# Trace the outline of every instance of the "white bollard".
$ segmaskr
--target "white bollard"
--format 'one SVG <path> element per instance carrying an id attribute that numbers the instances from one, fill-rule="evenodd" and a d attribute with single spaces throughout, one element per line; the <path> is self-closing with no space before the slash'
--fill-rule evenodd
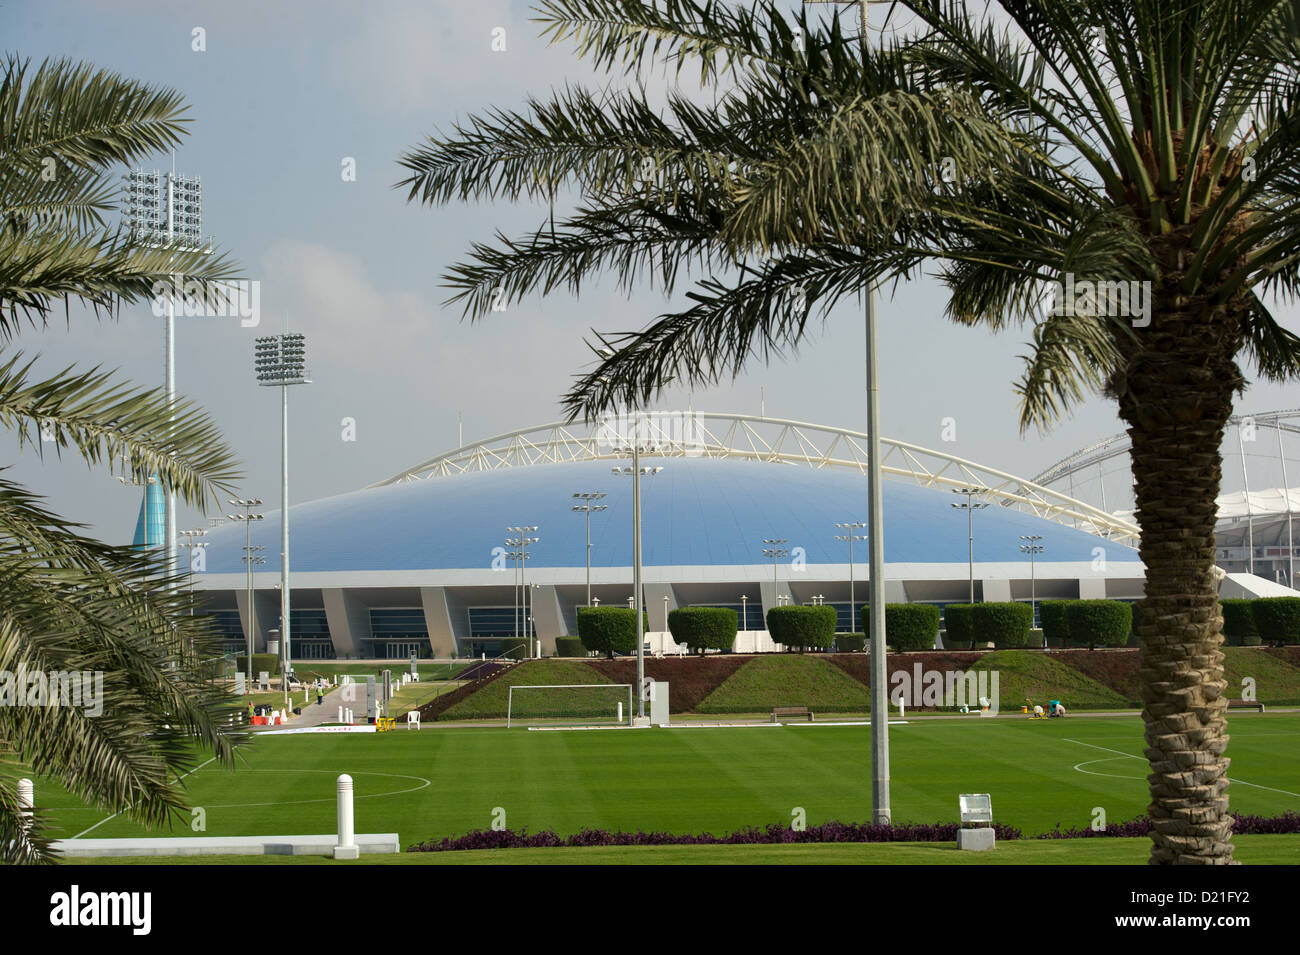
<path id="1" fill-rule="evenodd" d="M 338 843 L 332 852 L 335 859 L 354 860 L 359 859 L 359 850 L 355 843 L 353 795 L 353 780 L 349 774 L 340 774 L 337 779 L 337 811 Z"/>
<path id="2" fill-rule="evenodd" d="M 905 714 L 905 706 L 904 702 L 901 697 L 898 702 L 899 712 L 899 720 L 903 719 Z"/>
<path id="3" fill-rule="evenodd" d="M 338 718 L 337 722 L 342 723 L 344 722 L 344 709 L 341 705 L 338 708 Z"/>
<path id="4" fill-rule="evenodd" d="M 617 721 L 620 725 L 623 721 L 623 706 L 620 700 L 617 704 Z"/>

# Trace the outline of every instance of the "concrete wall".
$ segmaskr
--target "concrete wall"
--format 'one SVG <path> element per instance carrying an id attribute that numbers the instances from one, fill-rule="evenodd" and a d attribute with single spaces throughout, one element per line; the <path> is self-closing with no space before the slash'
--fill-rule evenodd
<path id="1" fill-rule="evenodd" d="M 370 637 L 369 607 L 349 591 L 342 589 L 322 589 L 321 593 L 332 643 L 337 658 L 341 660 L 350 657 L 356 659 L 363 657 L 362 640 Z"/>

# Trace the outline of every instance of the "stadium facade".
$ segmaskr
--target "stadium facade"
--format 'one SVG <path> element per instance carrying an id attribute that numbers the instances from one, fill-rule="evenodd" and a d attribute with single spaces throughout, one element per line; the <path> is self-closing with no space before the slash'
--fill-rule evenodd
<path id="1" fill-rule="evenodd" d="M 576 633 L 576 610 L 587 602 L 587 516 L 573 510 L 575 493 L 603 493 L 606 509 L 590 514 L 590 577 L 593 602 L 628 607 L 632 589 L 632 481 L 611 468 L 628 464 L 624 438 L 629 424 L 608 421 L 581 432 L 559 423 L 515 432 L 457 449 L 366 489 L 293 507 L 291 526 L 292 646 L 294 658 L 387 658 L 495 654 L 502 639 L 523 632 L 518 565 L 507 542 L 510 527 L 537 527 L 523 567 L 532 629 L 547 654 L 558 636 Z M 840 524 L 866 519 L 865 436 L 853 432 L 775 419 L 690 412 L 636 417 L 631 425 L 649 450 L 641 464 L 663 469 L 642 479 L 644 602 L 653 635 L 661 633 L 672 608 L 703 605 L 733 607 L 742 619 L 737 649 L 764 649 L 766 610 L 784 602 L 836 606 L 843 630 L 849 629 L 851 585 L 857 607 L 866 599 L 866 541 L 855 543 L 852 569 Z M 979 487 L 989 506 L 974 514 L 974 585 L 976 601 L 1095 597 L 1134 600 L 1142 596 L 1143 569 L 1133 545 L 1137 529 L 1092 507 L 1002 472 L 913 445 L 885 442 L 885 590 L 889 602 L 965 603 L 971 587 L 967 512 L 954 508 L 956 486 Z M 260 651 L 279 618 L 279 514 L 270 510 L 254 527 L 254 544 L 266 544 L 266 561 L 253 576 L 253 615 L 249 613 L 242 524 L 217 527 L 195 559 L 195 587 L 203 590 L 231 649 L 242 649 L 248 626 Z M 1033 564 L 1020 547 L 1034 534 L 1044 549 Z M 763 556 L 768 538 L 783 540 L 776 558 Z"/>

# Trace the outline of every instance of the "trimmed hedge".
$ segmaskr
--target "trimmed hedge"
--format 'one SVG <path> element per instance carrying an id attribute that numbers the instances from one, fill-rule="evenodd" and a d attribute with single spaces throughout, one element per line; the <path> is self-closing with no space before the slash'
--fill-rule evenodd
<path id="1" fill-rule="evenodd" d="M 733 647 L 739 628 L 739 615 L 730 608 L 706 607 L 685 607 L 671 611 L 668 616 L 668 626 L 674 641 L 702 653 L 707 649 L 729 650 Z"/>
<path id="2" fill-rule="evenodd" d="M 556 638 L 556 656 L 561 657 L 586 657 L 588 651 L 579 638 L 566 636 Z"/>
<path id="3" fill-rule="evenodd" d="M 1130 605 L 1121 601 L 1101 599 L 1071 601 L 1067 604 L 1066 621 L 1071 640 L 1077 644 L 1093 647 L 1100 645 L 1114 647 L 1124 646 L 1132 629 L 1132 610 Z"/>
<path id="4" fill-rule="evenodd" d="M 1234 646 L 1250 645 L 1245 642 L 1248 638 L 1255 638 L 1254 643 L 1259 644 L 1259 634 L 1255 624 L 1252 605 L 1255 601 L 1248 599 L 1225 599 L 1220 601 L 1223 618 L 1223 632 L 1226 644 Z"/>
<path id="5" fill-rule="evenodd" d="M 1018 648 L 1029 646 L 1033 621 L 1033 610 L 1029 604 L 1014 602 L 988 602 L 975 605 L 972 612 L 974 628 L 980 641 L 992 641 L 997 649 Z"/>
<path id="6" fill-rule="evenodd" d="M 1064 647 L 1071 637 L 1067 620 L 1067 609 L 1070 604 L 1076 602 L 1071 600 L 1038 601 L 1039 616 L 1045 640 L 1056 641 L 1057 646 Z"/>
<path id="7" fill-rule="evenodd" d="M 1293 643 L 1300 642 L 1300 598 L 1292 597 L 1257 598 L 1251 602 L 1253 620 L 1259 637 L 1263 640 L 1282 643 Z"/>
<path id="8" fill-rule="evenodd" d="M 633 653 L 636 649 L 636 622 L 635 611 L 629 608 L 609 607 L 579 607 L 577 617 L 580 641 L 588 650 L 604 652 L 610 660 L 615 653 Z M 649 631 L 648 616 L 643 613 L 643 631 Z"/>
<path id="9" fill-rule="evenodd" d="M 766 616 L 767 629 L 776 643 L 789 647 L 828 649 L 833 644 L 838 616 L 834 607 L 822 605 L 812 605 L 806 606 L 792 605 L 770 608 Z"/>
<path id="10" fill-rule="evenodd" d="M 960 603 L 949 603 L 943 609 L 943 617 L 945 628 L 944 649 L 956 649 L 958 644 L 962 644 L 965 648 L 973 645 L 975 638 L 973 611 L 975 605 Z"/>
<path id="11" fill-rule="evenodd" d="M 935 638 L 938 634 L 941 613 L 938 606 L 921 603 L 886 604 L 886 643 L 897 651 L 920 650 L 933 650 L 935 645 Z"/>
<path id="12" fill-rule="evenodd" d="M 253 667 L 251 672 L 247 665 L 248 659 L 247 654 L 240 654 L 235 658 L 236 670 L 250 674 L 250 680 L 255 680 L 260 672 L 264 671 L 275 677 L 280 671 L 280 659 L 277 654 L 263 653 L 253 653 Z"/>
<path id="13" fill-rule="evenodd" d="M 835 647 L 838 652 L 860 652 L 864 650 L 866 645 L 866 635 L 863 633 L 839 633 L 835 635 Z"/>

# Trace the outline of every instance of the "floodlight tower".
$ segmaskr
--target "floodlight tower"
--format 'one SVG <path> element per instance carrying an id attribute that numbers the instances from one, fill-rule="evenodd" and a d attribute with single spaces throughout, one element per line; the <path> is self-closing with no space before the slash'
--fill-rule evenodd
<path id="1" fill-rule="evenodd" d="M 603 511 L 608 509 L 608 505 L 593 503 L 607 496 L 602 492 L 576 492 L 572 495 L 574 499 L 581 499 L 584 503 L 572 505 L 573 512 L 585 512 L 586 523 L 586 605 L 591 607 L 591 559 L 590 518 L 592 511 Z"/>
<path id="2" fill-rule="evenodd" d="M 191 595 L 190 613 L 191 617 L 194 611 L 192 598 L 193 594 L 193 553 L 196 548 L 202 550 L 208 546 L 208 542 L 197 539 L 207 535 L 207 530 L 203 528 L 197 528 L 179 532 L 177 536 L 185 538 L 184 546 L 187 550 L 187 571 L 190 595 Z"/>
<path id="3" fill-rule="evenodd" d="M 251 543 L 251 528 L 254 521 L 264 520 L 264 515 L 260 513 L 253 513 L 253 509 L 262 505 L 262 501 L 258 499 L 237 500 L 233 499 L 229 502 L 232 506 L 244 508 L 244 514 L 234 513 L 229 515 L 229 520 L 244 521 L 246 528 L 246 542 L 243 560 L 246 564 L 248 611 L 246 634 L 248 677 L 246 681 L 246 692 L 251 694 L 252 670 L 252 661 L 254 649 L 254 636 L 256 632 L 256 614 L 253 584 L 253 567 L 256 562 L 265 562 L 265 557 L 257 558 L 254 551 L 263 549 L 261 544 L 256 549 Z"/>
<path id="4" fill-rule="evenodd" d="M 973 514 L 976 510 L 988 507 L 990 502 L 973 500 L 975 496 L 986 492 L 984 488 L 961 487 L 952 489 L 953 493 L 966 496 L 964 502 L 953 502 L 951 506 L 957 509 L 965 509 L 968 513 L 969 561 L 969 604 L 974 605 L 973 572 Z"/>
<path id="5" fill-rule="evenodd" d="M 865 522 L 857 521 L 853 522 L 835 522 L 835 526 L 846 531 L 844 535 L 834 535 L 835 540 L 848 543 L 848 548 L 850 572 L 850 633 L 856 633 L 855 624 L 854 568 L 853 551 L 853 542 L 858 541 L 864 541 L 868 539 L 866 535 L 861 535 L 856 532 L 867 526 Z"/>
<path id="6" fill-rule="evenodd" d="M 290 572 L 289 556 L 288 413 L 288 386 L 311 383 L 305 367 L 305 336 L 300 333 L 257 337 L 255 344 L 255 373 L 259 386 L 279 387 L 282 393 L 281 558 L 281 646 L 283 679 L 287 680 L 291 669 Z"/>
<path id="7" fill-rule="evenodd" d="M 205 246 L 202 236 L 201 182 L 199 177 L 176 176 L 173 152 L 173 169 L 169 172 L 132 170 L 123 177 L 126 183 L 122 209 L 128 232 L 134 241 L 143 245 L 186 251 L 203 250 Z M 169 410 L 169 424 L 175 421 L 175 286 L 179 277 L 173 275 L 173 291 L 168 295 L 165 331 L 165 395 Z M 175 574 L 177 558 L 176 496 L 170 488 L 165 497 L 165 531 L 168 574 Z"/>
<path id="8" fill-rule="evenodd" d="M 1028 553 L 1031 558 L 1031 628 L 1036 620 L 1036 555 L 1044 552 L 1044 547 L 1038 543 L 1043 539 L 1042 535 L 1021 535 L 1020 540 L 1028 542 L 1020 547 L 1021 553 Z"/>
<path id="9" fill-rule="evenodd" d="M 632 458 L 632 467 L 613 467 L 611 473 L 633 477 L 633 597 L 634 601 L 637 662 L 637 681 L 638 719 L 645 718 L 644 679 L 644 599 L 642 581 L 641 477 L 656 474 L 663 470 L 662 466 L 640 466 L 640 455 L 658 450 L 658 443 L 641 440 L 641 417 L 639 413 L 634 416 L 633 432 L 629 441 L 614 450 L 630 451 Z"/>
<path id="10" fill-rule="evenodd" d="M 771 546 L 763 550 L 763 556 L 773 558 L 773 572 L 774 588 L 779 590 L 779 583 L 777 575 L 777 562 L 778 558 L 789 556 L 789 551 L 781 546 L 788 543 L 788 539 L 763 539 L 763 543 Z M 775 596 L 781 606 L 781 596 L 779 593 Z"/>

